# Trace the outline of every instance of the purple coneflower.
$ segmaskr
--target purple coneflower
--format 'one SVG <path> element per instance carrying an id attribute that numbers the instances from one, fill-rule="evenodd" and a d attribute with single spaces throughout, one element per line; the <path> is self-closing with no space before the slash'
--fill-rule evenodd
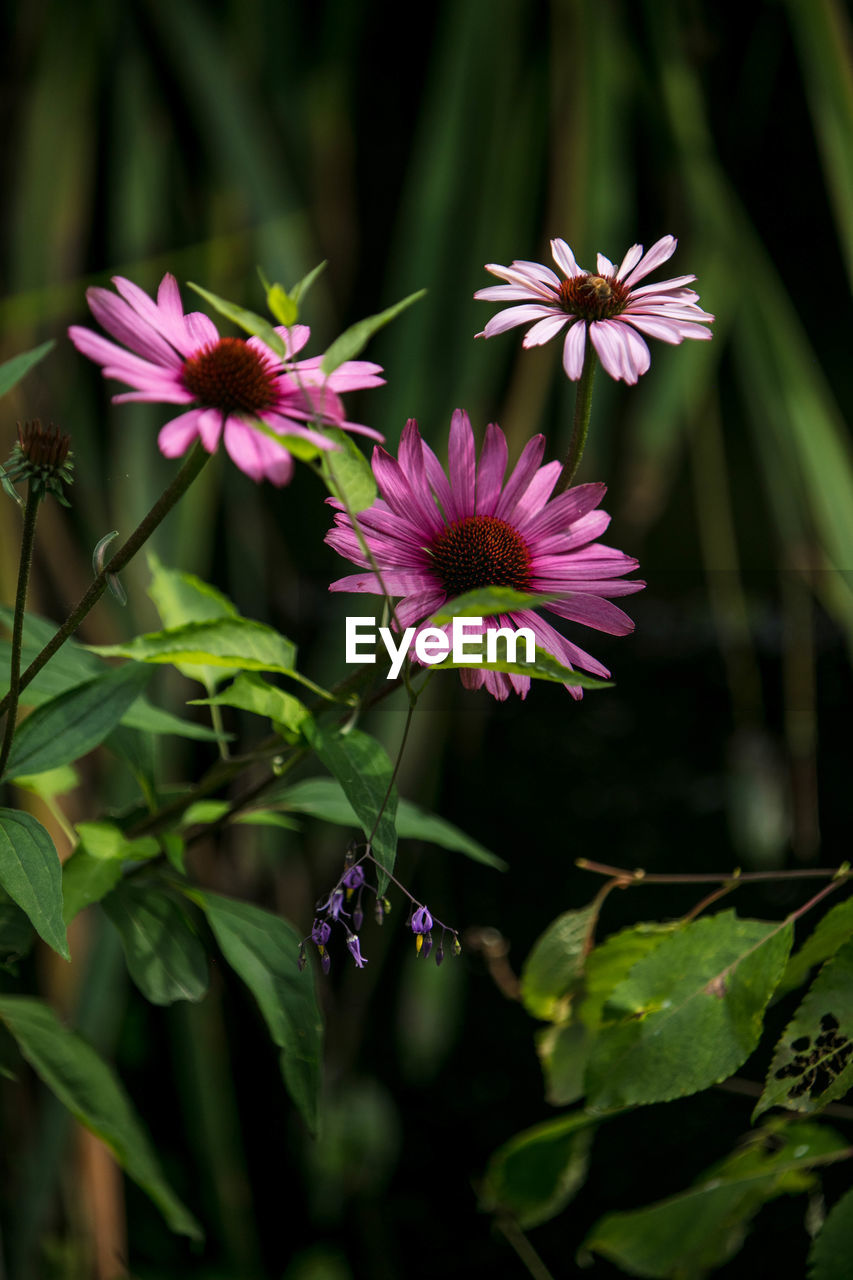
<path id="1" fill-rule="evenodd" d="M 375 448 L 372 463 L 381 497 L 357 519 L 389 594 L 401 598 L 394 611 L 401 628 L 424 621 L 447 601 L 484 586 L 507 586 L 520 592 L 557 594 L 560 598 L 544 607 L 561 617 L 615 635 L 633 631 L 632 620 L 606 598 L 636 593 L 645 583 L 625 580 L 623 576 L 637 568 L 637 560 L 594 540 L 608 527 L 610 517 L 597 508 L 607 488 L 603 483 L 583 484 L 548 501 L 562 467 L 557 460 L 540 467 L 546 440 L 541 434 L 529 441 L 506 483 L 507 447 L 504 433 L 495 423 L 488 426 L 478 465 L 473 434 L 468 415 L 459 409 L 453 414 L 449 445 L 449 479 L 412 419 L 404 429 L 397 461 L 381 448 Z M 483 628 L 529 627 L 538 644 L 569 669 L 576 667 L 606 677 L 610 673 L 601 663 L 564 637 L 532 609 L 519 609 L 508 615 L 484 618 Z M 362 552 L 350 519 L 335 500 L 327 499 L 339 511 L 325 541 L 364 570 L 330 584 L 333 591 L 383 593 L 383 588 Z M 476 668 L 460 670 L 463 685 L 471 689 L 484 687 L 501 701 L 513 690 L 525 697 L 531 678 Z M 579 698 L 582 690 L 567 686 Z"/>
<path id="2" fill-rule="evenodd" d="M 483 300 L 521 303 L 496 313 L 478 336 L 491 337 L 513 327 L 533 322 L 522 343 L 527 348 L 545 343 L 569 325 L 563 348 L 563 366 L 570 380 L 579 380 L 583 368 L 587 332 L 607 374 L 632 385 L 650 366 L 650 353 L 641 333 L 677 345 L 685 338 L 710 339 L 712 333 L 702 326 L 715 318 L 697 306 L 698 294 L 687 286 L 697 278 L 690 274 L 637 288 L 635 284 L 672 256 L 678 243 L 673 236 L 664 236 L 644 254 L 641 244 L 630 247 L 618 269 L 605 256 L 597 254 L 597 273 L 587 272 L 577 264 L 572 251 L 562 238 L 551 240 L 552 256 L 565 277 L 561 280 L 548 266 L 526 261 L 515 261 L 508 267 L 487 263 L 486 270 L 508 283 L 479 289 L 473 297 Z"/>
<path id="3" fill-rule="evenodd" d="M 221 438 L 234 463 L 255 481 L 267 479 L 279 487 L 288 484 L 293 474 L 293 460 L 286 448 L 252 425 L 254 418 L 279 435 L 299 437 L 325 450 L 334 447 L 328 438 L 307 424 L 334 426 L 382 439 L 379 432 L 347 421 L 338 392 L 381 385 L 381 366 L 365 361 L 347 361 L 327 377 L 321 373 L 321 357 L 292 361 L 308 340 L 310 329 L 303 325 L 277 329 L 289 356 L 286 364 L 258 338 L 221 337 L 209 317 L 199 312 L 184 314 L 176 279 L 169 273 L 160 282 L 156 302 L 129 279 L 114 277 L 117 294 L 98 286 L 87 291 L 87 300 L 94 317 L 124 348 L 83 327 L 70 326 L 68 333 L 76 348 L 103 367 L 103 375 L 124 382 L 135 390 L 114 397 L 114 402 L 138 400 L 192 406 L 162 427 L 157 441 L 166 457 L 180 457 L 198 437 L 208 452 L 215 452 Z"/>

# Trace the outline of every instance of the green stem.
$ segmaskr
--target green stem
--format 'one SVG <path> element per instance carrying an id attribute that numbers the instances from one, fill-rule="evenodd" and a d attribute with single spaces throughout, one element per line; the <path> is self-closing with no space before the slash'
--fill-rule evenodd
<path id="1" fill-rule="evenodd" d="M 76 629 L 100 598 L 107 586 L 110 575 L 120 572 L 140 549 L 201 471 L 210 456 L 199 441 L 194 447 L 172 482 L 151 509 L 134 532 L 101 570 L 75 608 L 52 638 L 36 657 L 20 678 L 19 690 L 25 688 Z M 8 707 L 12 688 L 0 702 L 0 714 Z"/>
<path id="2" fill-rule="evenodd" d="M 24 515 L 18 579 L 12 635 L 9 691 L 4 702 L 7 714 L 3 741 L 0 750 L 0 777 L 4 772 L 14 736 L 19 695 L 22 685 L 20 672 L 23 634 L 23 628 L 36 522 L 40 496 L 33 483 L 29 482 Z"/>
<path id="3" fill-rule="evenodd" d="M 583 454 L 588 433 L 591 412 L 593 379 L 597 363 L 597 357 L 591 341 L 587 340 L 585 348 L 584 361 L 577 389 L 571 439 L 563 468 L 554 490 L 554 497 L 569 487 L 579 467 Z"/>

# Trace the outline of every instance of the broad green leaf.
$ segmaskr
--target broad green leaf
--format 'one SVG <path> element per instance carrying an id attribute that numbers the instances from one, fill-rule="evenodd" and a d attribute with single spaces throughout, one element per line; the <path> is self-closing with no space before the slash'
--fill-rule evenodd
<path id="1" fill-rule="evenodd" d="M 119 827 L 107 822 L 78 823 L 76 830 L 80 841 L 62 869 L 63 914 L 66 925 L 83 909 L 99 901 L 120 882 L 125 862 L 145 860 L 157 856 L 161 851 L 160 841 L 153 837 L 143 837 L 129 841 Z"/>
<path id="2" fill-rule="evenodd" d="M 15 786 L 39 796 L 47 802 L 58 796 L 65 795 L 76 788 L 79 783 L 79 775 L 72 765 L 64 765 L 31 775 L 16 775 Z"/>
<path id="3" fill-rule="evenodd" d="M 153 705 L 143 697 L 136 700 L 122 718 L 121 725 L 126 728 L 159 735 L 169 734 L 195 740 L 214 741 L 222 737 L 230 741 L 230 735 L 220 735 L 208 726 L 185 720 L 163 709 Z"/>
<path id="4" fill-rule="evenodd" d="M 375 501 L 377 494 L 377 485 L 369 462 L 350 436 L 340 429 L 329 427 L 324 433 L 339 447 L 335 450 L 323 452 L 321 468 L 323 477 L 332 496 L 341 500 L 349 511 L 356 514 L 370 507 Z"/>
<path id="5" fill-rule="evenodd" d="M 394 305 L 379 313 L 361 320 L 349 328 L 332 343 L 324 355 L 321 367 L 324 374 L 328 376 L 344 362 L 356 358 L 361 352 L 375 333 L 407 308 L 426 294 L 426 289 L 421 289 Z"/>
<path id="6" fill-rule="evenodd" d="M 533 1016 L 544 1020 L 559 1021 L 565 1017 L 567 1003 L 574 991 L 583 972 L 585 952 L 598 916 L 598 904 L 592 904 L 586 907 L 565 912 L 552 922 L 535 943 L 524 964 L 521 975 L 521 997 L 527 1011 Z"/>
<path id="7" fill-rule="evenodd" d="M 236 825 L 242 825 L 274 827 L 284 830 L 300 830 L 299 824 L 272 810 L 257 808 L 259 809 L 251 809 L 235 814 L 232 820 Z"/>
<path id="8" fill-rule="evenodd" d="M 853 941 L 848 941 L 822 968 L 779 1040 L 767 1076 L 765 1087 L 753 1116 L 753 1120 L 772 1106 L 782 1106 L 809 1113 L 819 1109 L 829 1102 L 844 1096 L 853 1084 Z"/>
<path id="9" fill-rule="evenodd" d="M 11 358 L 0 365 L 0 396 L 7 394 L 26 374 L 33 367 L 45 357 L 56 344 L 52 339 L 35 348 Z"/>
<path id="10" fill-rule="evenodd" d="M 279 324 L 289 328 L 298 321 L 299 309 L 296 300 L 292 298 L 280 284 L 273 284 L 266 289 L 266 300 L 268 309 Z"/>
<path id="11" fill-rule="evenodd" d="M 849 1280 L 850 1260 L 853 1256 L 853 1189 L 850 1189 L 834 1204 L 813 1244 L 809 1254 L 809 1280 Z"/>
<path id="12" fill-rule="evenodd" d="M 167 663 L 178 666 L 182 663 L 199 663 L 220 669 L 216 679 L 224 679 L 226 670 L 250 670 L 271 671 L 293 676 L 296 650 L 292 643 L 273 629 L 260 623 L 239 617 L 188 623 L 175 628 L 138 636 L 124 644 L 91 647 L 92 651 L 107 656 L 121 656 L 147 663 Z"/>
<path id="13" fill-rule="evenodd" d="M 259 808 L 236 812 L 228 818 L 229 822 L 236 824 L 266 826 L 273 826 L 289 830 L 299 830 L 298 824 L 276 811 L 264 808 Z M 210 824 L 219 821 L 227 816 L 230 808 L 229 803 L 222 801 L 198 801 L 189 807 L 182 816 L 181 825 L 183 829 L 196 824 Z"/>
<path id="14" fill-rule="evenodd" d="M 817 1184 L 809 1163 L 845 1146 L 833 1130 L 812 1124 L 795 1125 L 779 1130 L 770 1129 L 707 1171 L 690 1190 L 639 1210 L 607 1214 L 596 1224 L 582 1245 L 582 1253 L 593 1250 L 632 1275 L 667 1280 L 707 1276 L 733 1257 L 740 1248 L 754 1216 L 763 1205 L 781 1195 L 804 1193 Z"/>
<path id="15" fill-rule="evenodd" d="M 205 995 L 208 985 L 208 969 L 206 951 L 184 907 L 167 891 L 155 885 L 135 885 L 125 881 L 104 898 L 101 905 L 119 934 L 129 973 L 144 996 L 153 1004 L 168 1005 L 178 1000 L 199 1001 Z"/>
<path id="16" fill-rule="evenodd" d="M 62 1025 L 49 1006 L 37 1000 L 18 996 L 0 997 L 0 1018 L 14 1037 L 22 1054 L 42 1080 L 76 1119 L 105 1143 L 123 1169 L 148 1195 L 158 1207 L 172 1230 L 199 1241 L 203 1238 L 200 1227 L 166 1182 L 153 1148 L 118 1078 L 110 1067 L 84 1039 Z"/>
<path id="17" fill-rule="evenodd" d="M 553 1217 L 564 1209 L 586 1179 L 589 1152 L 596 1123 L 601 1119 L 580 1111 L 543 1123 L 514 1136 L 491 1157 L 480 1194 L 480 1208 L 488 1212 L 511 1216 L 524 1231 Z"/>
<path id="18" fill-rule="evenodd" d="M 297 966 L 300 938 L 286 921 L 253 905 L 213 894 L 194 890 L 188 895 L 202 907 L 225 958 L 255 997 L 274 1043 L 282 1050 L 281 1067 L 287 1089 L 310 1130 L 317 1130 L 321 1079 L 322 1024 L 310 969 L 300 972 Z"/>
<path id="19" fill-rule="evenodd" d="M 494 586 L 476 589 L 446 602 L 436 613 L 431 616 L 426 625 L 443 626 L 457 617 L 484 617 L 510 613 L 515 610 L 524 609 L 534 609 L 560 598 L 553 594 L 533 594 L 518 592 L 508 587 L 499 587 Z"/>
<path id="20" fill-rule="evenodd" d="M 0 890 L 0 967 L 5 967 L 28 952 L 34 939 L 33 927 L 25 913 L 11 900 L 7 894 Z"/>
<path id="21" fill-rule="evenodd" d="M 739 919 L 729 911 L 687 924 L 635 964 L 628 977 L 615 988 L 604 1010 L 604 1024 L 592 1050 L 586 1077 L 588 1103 L 598 1109 L 666 1101 L 701 1090 L 728 1077 L 746 1060 L 757 1044 L 762 1028 L 763 1012 L 781 976 L 791 945 L 792 925 Z"/>
<path id="22" fill-rule="evenodd" d="M 125 664 L 72 689 L 37 708 L 17 727 L 4 776 L 13 778 L 20 774 L 30 775 L 52 769 L 78 759 L 99 745 L 121 719 L 150 677 L 145 667 L 138 664 Z"/>
<path id="23" fill-rule="evenodd" d="M 250 334 L 258 337 L 283 361 L 288 360 L 286 348 L 283 341 L 266 319 L 219 296 L 189 281 L 189 287 L 201 296 L 220 314 Z"/>
<path id="24" fill-rule="evenodd" d="M 57 852 L 48 833 L 34 817 L 24 811 L 2 808 L 0 812 L 0 885 L 27 915 L 33 926 L 45 942 L 66 959 L 70 959 L 63 916 L 62 881 L 61 866 Z"/>
<path id="25" fill-rule="evenodd" d="M 853 896 L 832 907 L 821 919 L 812 933 L 798 950 L 790 957 L 777 992 L 777 997 L 802 985 L 808 977 L 810 970 L 831 957 L 836 951 L 853 937 Z"/>
<path id="26" fill-rule="evenodd" d="M 473 860 L 503 871 L 508 866 L 505 862 L 451 823 L 422 809 L 409 801 L 399 799 L 397 808 L 396 823 L 398 838 L 423 840 L 455 852 L 460 852 Z M 275 792 L 267 792 L 288 809 L 343 826 L 359 826 L 359 820 L 338 781 L 328 778 L 309 778 Z"/>
<path id="27" fill-rule="evenodd" d="M 319 726 L 313 721 L 306 721 L 303 729 L 306 739 L 319 758 L 340 784 L 356 815 L 365 835 L 371 842 L 372 853 L 379 865 L 377 869 L 377 888 L 380 896 L 385 892 L 388 883 L 387 874 L 393 871 L 396 853 L 397 834 L 395 820 L 398 801 L 396 787 L 390 787 L 393 772 L 391 762 L 385 750 L 375 739 L 357 729 L 345 735 Z"/>
<path id="28" fill-rule="evenodd" d="M 152 551 L 147 556 L 151 577 L 147 592 L 155 605 L 163 628 L 171 630 L 193 622 L 207 622 L 240 616 L 238 610 L 225 595 L 195 575 L 166 567 Z M 203 664 L 176 664 L 183 675 L 202 684 L 212 692 L 217 681 L 222 678 L 221 672 Z"/>
<path id="29" fill-rule="evenodd" d="M 263 716 L 293 733 L 298 733 L 303 722 L 310 717 L 309 711 L 299 699 L 271 684 L 255 673 L 242 673 L 227 688 L 211 698 L 193 701 L 193 705 L 227 705 Z"/>
<path id="30" fill-rule="evenodd" d="M 519 643 L 516 652 L 517 661 L 511 662 L 505 660 L 508 651 L 503 637 L 499 637 L 496 642 L 498 659 L 494 661 L 485 661 L 485 642 L 481 650 L 484 660 L 471 659 L 456 663 L 451 657 L 430 666 L 430 670 L 437 671 L 448 669 L 475 668 L 527 676 L 534 679 L 541 679 L 584 689 L 600 689 L 612 687 L 613 683 L 564 666 L 542 647 L 536 646 L 535 659 L 531 664 L 521 658 L 526 651 L 524 644 Z M 470 651 L 475 640 L 472 636 L 466 642 L 466 651 Z"/>
<path id="31" fill-rule="evenodd" d="M 570 1020 L 543 1029 L 536 1035 L 536 1044 L 546 1083 L 546 1098 L 551 1105 L 568 1105 L 583 1096 L 585 1072 L 594 1041 L 600 1030 L 604 1006 L 616 986 L 626 978 L 635 964 L 659 945 L 679 925 L 639 924 L 612 935 L 593 949 L 585 959 L 582 978 L 576 996 L 567 1002 Z"/>

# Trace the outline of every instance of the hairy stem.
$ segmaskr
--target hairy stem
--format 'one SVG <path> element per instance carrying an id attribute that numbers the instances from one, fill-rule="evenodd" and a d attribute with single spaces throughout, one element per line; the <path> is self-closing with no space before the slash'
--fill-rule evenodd
<path id="1" fill-rule="evenodd" d="M 597 356 L 591 342 L 586 341 L 584 361 L 577 389 L 572 431 L 569 447 L 563 467 L 554 490 L 554 496 L 558 495 L 569 487 L 579 467 L 583 454 L 588 433 L 591 413 L 593 379 L 597 363 Z"/>
<path id="2" fill-rule="evenodd" d="M 12 635 L 9 690 L 4 701 L 6 712 L 6 723 L 0 755 L 0 777 L 4 772 L 14 736 L 19 695 L 22 685 L 20 673 L 24 620 L 36 522 L 40 497 L 33 483 L 29 482 L 24 515 L 18 579 Z"/>
<path id="3" fill-rule="evenodd" d="M 19 690 L 26 687 L 77 628 L 98 601 L 108 585 L 110 575 L 117 574 L 126 566 L 189 487 L 210 457 L 201 442 L 197 442 L 173 480 L 136 529 L 98 574 L 75 608 L 52 638 L 36 657 L 20 678 Z M 0 702 L 0 713 L 8 707 L 11 690 Z"/>

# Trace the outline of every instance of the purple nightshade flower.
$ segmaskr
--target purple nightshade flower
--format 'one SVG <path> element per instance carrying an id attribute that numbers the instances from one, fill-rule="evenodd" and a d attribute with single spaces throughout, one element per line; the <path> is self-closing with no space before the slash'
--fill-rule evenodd
<path id="1" fill-rule="evenodd" d="M 344 874 L 342 878 L 342 884 L 351 892 L 365 883 L 365 874 L 362 866 L 358 864 L 348 869 Z"/>
<path id="2" fill-rule="evenodd" d="M 411 920 L 411 926 L 413 933 L 421 935 L 428 934 L 432 928 L 433 924 L 433 919 L 428 909 L 424 905 L 413 913 Z"/>
<path id="3" fill-rule="evenodd" d="M 366 958 L 362 957 L 360 950 L 360 941 L 357 935 L 351 933 L 347 938 L 347 946 L 358 968 L 362 968 L 367 962 Z"/>
<path id="4" fill-rule="evenodd" d="M 398 460 L 377 447 L 371 460 L 381 497 L 357 518 L 375 565 L 369 564 L 347 513 L 332 499 L 327 499 L 337 510 L 334 527 L 326 536 L 327 544 L 360 567 L 360 572 L 334 581 L 329 590 L 383 594 L 383 588 L 399 599 L 395 611 L 400 627 L 419 626 L 446 602 L 481 587 L 506 586 L 520 592 L 547 593 L 555 598 L 543 608 L 563 619 L 610 634 L 625 635 L 635 629 L 631 619 L 609 599 L 638 592 L 645 583 L 624 578 L 637 567 L 637 560 L 597 540 L 609 525 L 609 516 L 599 509 L 606 485 L 588 482 L 550 497 L 563 467 L 558 460 L 541 465 L 546 441 L 541 434 L 529 441 L 507 479 L 508 448 L 502 429 L 489 424 L 478 462 L 469 416 L 459 409 L 453 414 L 449 444 L 449 476 L 411 419 L 403 432 Z M 576 667 L 607 679 L 610 673 L 602 663 L 563 636 L 535 609 L 516 609 L 506 615 L 484 617 L 481 630 L 529 628 L 539 645 L 569 669 Z M 460 670 L 461 683 L 468 689 L 484 688 L 500 701 L 514 691 L 525 698 L 531 677 L 471 667 Z M 573 697 L 581 698 L 582 688 L 566 684 Z"/>
<path id="5" fill-rule="evenodd" d="M 551 240 L 552 255 L 563 279 L 547 266 L 527 261 L 514 261 L 509 267 L 488 263 L 485 269 L 506 283 L 477 290 L 475 299 L 514 303 L 492 317 L 478 336 L 489 338 L 518 325 L 530 325 L 522 344 L 526 348 L 543 344 L 569 326 L 563 346 L 563 368 L 572 381 L 581 377 L 588 335 L 605 371 L 613 378 L 633 385 L 650 366 L 650 353 L 642 334 L 676 345 L 687 339 L 711 339 L 712 333 L 704 326 L 715 318 L 697 306 L 699 294 L 687 287 L 697 278 L 689 274 L 636 288 L 637 283 L 673 255 L 678 241 L 670 234 L 660 239 L 644 254 L 642 245 L 635 244 L 628 250 L 619 267 L 598 253 L 596 273 L 588 272 L 578 265 L 570 247 L 561 239 Z"/>
<path id="6" fill-rule="evenodd" d="M 331 926 L 327 920 L 323 920 L 315 919 L 312 929 L 311 935 L 312 939 L 317 946 L 321 948 L 327 944 L 331 933 Z"/>
<path id="7" fill-rule="evenodd" d="M 342 890 L 336 889 L 331 895 L 327 907 L 328 915 L 334 920 L 338 920 L 344 903 L 344 894 Z"/>

